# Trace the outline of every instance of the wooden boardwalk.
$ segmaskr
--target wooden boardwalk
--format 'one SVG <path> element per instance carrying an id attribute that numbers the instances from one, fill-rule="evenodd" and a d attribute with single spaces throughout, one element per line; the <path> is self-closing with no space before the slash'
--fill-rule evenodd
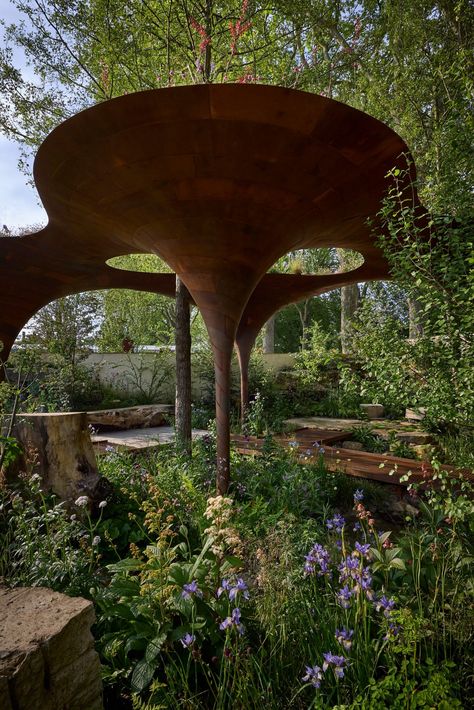
<path id="1" fill-rule="evenodd" d="M 378 454 L 346 449 L 332 445 L 336 441 L 340 441 L 350 433 L 305 428 L 293 432 L 291 436 L 277 436 L 274 440 L 285 449 L 291 451 L 303 463 L 315 462 L 322 455 L 324 462 L 328 470 L 344 472 L 348 475 L 405 487 L 414 482 L 428 486 L 434 470 L 425 462 L 402 458 L 386 454 Z M 240 453 L 250 455 L 260 455 L 264 440 L 256 437 L 247 437 L 240 435 L 231 435 L 234 448 Z M 449 472 L 454 476 L 461 477 L 474 481 L 474 476 L 472 471 L 454 469 L 454 467 L 443 465 L 442 469 Z M 409 474 L 409 480 L 401 480 Z"/>

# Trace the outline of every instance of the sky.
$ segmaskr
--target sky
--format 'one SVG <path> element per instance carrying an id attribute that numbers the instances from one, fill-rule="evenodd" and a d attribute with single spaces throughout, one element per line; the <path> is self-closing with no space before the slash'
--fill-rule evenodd
<path id="1" fill-rule="evenodd" d="M 47 214 L 41 205 L 38 194 L 35 188 L 28 184 L 28 176 L 21 172 L 18 167 L 20 152 L 19 146 L 13 141 L 9 140 L 0 133 L 0 230 L 4 224 L 12 231 L 16 228 L 47 223 Z M 8 23 L 18 20 L 18 13 L 8 0 L 0 0 L 0 17 Z M 14 59 L 19 69 L 25 69 L 24 57 L 16 51 Z M 0 26 L 0 41 L 3 41 L 2 29 Z M 0 95 L 0 101 L 5 100 Z"/>

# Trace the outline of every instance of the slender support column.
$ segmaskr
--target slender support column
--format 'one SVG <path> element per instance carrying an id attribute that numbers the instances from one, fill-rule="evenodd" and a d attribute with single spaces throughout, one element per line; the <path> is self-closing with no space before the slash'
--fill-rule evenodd
<path id="1" fill-rule="evenodd" d="M 241 425 L 244 425 L 248 411 L 249 391 L 249 364 L 251 351 L 253 343 L 248 346 L 247 344 L 241 344 L 237 343 L 237 351 L 240 373 L 240 387 L 241 409 Z"/>
<path id="2" fill-rule="evenodd" d="M 222 350 L 218 351 L 214 347 L 215 373 L 216 405 L 217 452 L 217 470 L 216 485 L 218 494 L 223 495 L 227 493 L 230 481 L 230 377 L 232 348 L 230 348 L 223 352 Z"/>

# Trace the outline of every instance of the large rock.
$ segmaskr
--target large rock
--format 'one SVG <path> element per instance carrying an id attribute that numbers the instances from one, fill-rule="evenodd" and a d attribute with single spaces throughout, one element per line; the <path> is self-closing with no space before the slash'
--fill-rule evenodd
<path id="1" fill-rule="evenodd" d="M 10 589 L 0 588 L 0 683 L 0 708 L 7 710 L 102 710 L 102 687 L 99 662 L 90 628 L 95 619 L 92 602 L 79 598 L 72 598 L 45 588 L 20 588 Z"/>

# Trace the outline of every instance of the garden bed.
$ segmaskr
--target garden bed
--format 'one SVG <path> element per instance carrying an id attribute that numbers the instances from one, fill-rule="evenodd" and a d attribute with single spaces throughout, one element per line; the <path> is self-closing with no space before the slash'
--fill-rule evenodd
<path id="1" fill-rule="evenodd" d="M 107 497 L 91 513 L 86 496 L 77 498 L 73 512 L 42 493 L 38 476 L 25 481 L 22 489 L 4 489 L 0 522 L 3 534 L 0 574 L 9 585 L 42 586 L 93 599 L 98 619 L 93 631 L 101 658 L 107 709 L 154 707 L 211 709 L 264 707 L 275 710 L 342 707 L 351 710 L 392 707 L 466 708 L 472 706 L 472 581 L 469 564 L 474 549 L 470 528 L 474 511 L 468 483 L 454 491 L 440 470 L 444 490 L 403 494 L 398 508 L 391 488 L 329 471 L 320 452 L 314 461 L 304 460 L 266 440 L 264 454 L 253 459 L 233 453 L 233 478 L 229 497 L 215 497 L 213 474 L 215 455 L 211 438 L 196 442 L 191 462 L 171 450 L 127 455 L 109 451 L 100 460 L 101 471 L 109 482 Z"/>

